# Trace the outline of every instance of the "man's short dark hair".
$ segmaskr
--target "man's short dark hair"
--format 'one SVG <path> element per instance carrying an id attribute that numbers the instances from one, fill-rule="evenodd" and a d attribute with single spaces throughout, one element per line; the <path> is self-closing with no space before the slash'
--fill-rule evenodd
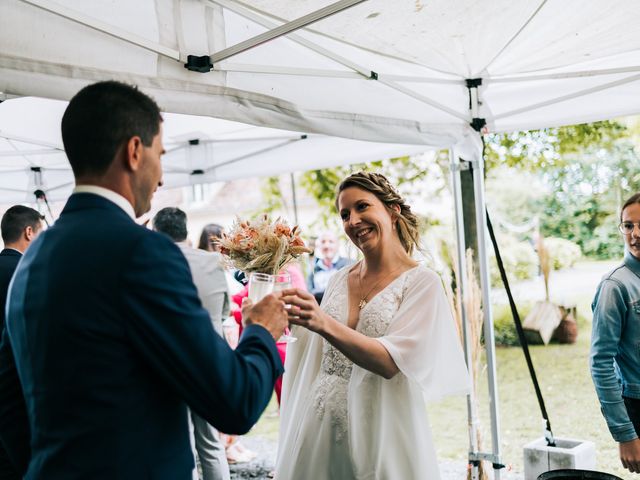
<path id="1" fill-rule="evenodd" d="M 40 213 L 32 208 L 20 205 L 16 205 L 9 208 L 4 214 L 0 223 L 1 236 L 5 245 L 9 243 L 13 243 L 19 240 L 26 227 L 30 226 L 36 231 L 42 227 L 41 221 L 45 218 Z"/>
<path id="2" fill-rule="evenodd" d="M 175 242 L 181 242 L 187 239 L 187 218 L 185 212 L 175 207 L 166 207 L 157 212 L 153 220 L 153 226 L 156 231 L 166 234 Z"/>
<path id="3" fill-rule="evenodd" d="M 66 153 L 76 178 L 87 174 L 98 175 L 105 173 L 120 147 L 132 137 L 139 136 L 146 147 L 151 146 L 153 139 L 159 132 L 159 126 L 162 119 L 159 108 L 152 99 L 132 86 L 114 81 L 106 81 L 90 85 L 82 89 L 71 99 L 62 119 L 62 138 Z"/>

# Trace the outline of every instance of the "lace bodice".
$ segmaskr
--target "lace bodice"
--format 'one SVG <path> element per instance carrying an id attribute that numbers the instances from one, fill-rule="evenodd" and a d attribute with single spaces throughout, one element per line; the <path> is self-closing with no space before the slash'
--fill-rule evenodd
<path id="1" fill-rule="evenodd" d="M 321 420 L 324 415 L 331 415 L 331 421 L 335 428 L 335 438 L 338 442 L 343 439 L 346 432 L 347 412 L 347 391 L 353 363 L 327 341 L 323 339 L 323 348 L 320 372 L 317 379 L 314 403 L 316 413 Z M 397 278 L 369 301 L 360 312 L 360 317 L 355 330 L 373 339 L 384 335 L 401 303 L 405 286 L 411 271 L 408 271 Z M 326 313 L 341 323 L 346 324 L 348 319 L 348 289 L 347 285 L 348 269 L 344 269 L 335 275 L 340 275 L 322 305 Z"/>

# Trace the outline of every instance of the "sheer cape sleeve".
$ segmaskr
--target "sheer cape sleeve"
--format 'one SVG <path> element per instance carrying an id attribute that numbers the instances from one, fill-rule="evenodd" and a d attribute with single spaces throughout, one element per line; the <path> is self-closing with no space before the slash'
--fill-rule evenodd
<path id="1" fill-rule="evenodd" d="M 469 390 L 470 380 L 452 315 L 439 276 L 428 268 L 420 266 L 406 274 L 400 294 L 399 305 L 385 333 L 376 339 L 387 349 L 401 372 L 388 380 L 354 364 L 349 385 L 348 402 L 351 456 L 357 480 L 381 480 L 396 478 L 437 480 L 441 477 L 425 406 L 425 401 L 435 401 L 447 395 L 464 394 Z"/>
<path id="2" fill-rule="evenodd" d="M 407 276 L 403 290 L 401 304 L 384 336 L 376 338 L 387 350 L 402 373 L 421 387 L 426 399 L 430 401 L 436 401 L 448 395 L 465 394 L 469 391 L 470 379 L 461 348 L 461 344 L 447 299 L 439 276 L 428 268 L 419 266 Z"/>

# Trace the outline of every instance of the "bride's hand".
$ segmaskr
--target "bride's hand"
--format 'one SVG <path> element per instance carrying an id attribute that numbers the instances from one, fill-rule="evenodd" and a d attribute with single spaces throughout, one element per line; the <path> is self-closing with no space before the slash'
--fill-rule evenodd
<path id="1" fill-rule="evenodd" d="M 322 311 L 315 298 L 312 294 L 304 290 L 298 289 L 287 289 L 282 292 L 283 296 L 282 300 L 291 307 L 287 307 L 289 323 L 302 326 L 314 332 L 322 332 L 328 320 L 326 314 Z"/>

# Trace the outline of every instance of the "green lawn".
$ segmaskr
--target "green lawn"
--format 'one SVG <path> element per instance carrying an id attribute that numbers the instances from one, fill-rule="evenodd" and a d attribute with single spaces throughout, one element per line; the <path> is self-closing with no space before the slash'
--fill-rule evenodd
<path id="1" fill-rule="evenodd" d="M 578 341 L 573 345 L 531 346 L 530 350 L 553 430 L 555 436 L 594 441 L 596 446 L 598 470 L 614 474 L 626 479 L 633 477 L 620 466 L 616 444 L 611 438 L 600 410 L 588 369 L 590 322 L 589 297 L 578 302 L 579 315 L 581 319 Z M 523 472 L 523 445 L 542 436 L 544 425 L 522 351 L 519 347 L 498 348 L 496 353 L 497 363 L 501 448 L 503 462 L 517 471 Z M 466 401 L 462 399 L 449 399 L 428 408 L 440 458 L 465 459 L 468 442 L 466 419 Z M 479 392 L 481 424 L 486 446 L 483 450 L 489 452 L 491 447 L 489 412 L 486 376 L 481 379 Z"/>
<path id="2" fill-rule="evenodd" d="M 578 303 L 580 326 L 578 342 L 574 345 L 531 346 L 531 353 L 555 436 L 594 441 L 596 445 L 598 470 L 614 474 L 625 479 L 632 479 L 631 475 L 619 466 L 617 447 L 610 436 L 600 410 L 590 377 L 588 367 L 590 327 L 590 297 L 583 297 Z M 503 462 L 519 472 L 523 472 L 523 445 L 543 435 L 543 422 L 521 348 L 497 348 L 497 361 L 501 445 Z M 443 459 L 466 461 L 468 445 L 466 398 L 460 397 L 446 400 L 428 407 L 434 437 L 439 457 Z M 250 434 L 277 440 L 278 430 L 277 404 L 274 397 L 263 417 Z M 481 424 L 486 446 L 483 450 L 489 452 L 491 443 L 486 375 L 481 379 L 479 391 Z"/>

